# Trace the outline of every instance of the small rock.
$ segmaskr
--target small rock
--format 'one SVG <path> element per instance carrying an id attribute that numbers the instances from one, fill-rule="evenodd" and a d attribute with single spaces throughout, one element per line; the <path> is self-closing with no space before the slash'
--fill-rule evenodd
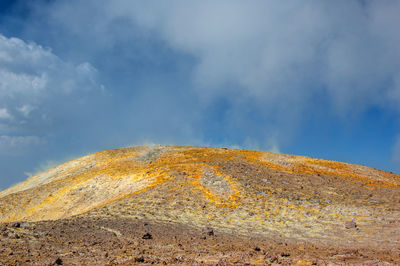
<path id="1" fill-rule="evenodd" d="M 147 233 L 143 235 L 142 238 L 143 239 L 152 239 L 152 235 L 149 233 Z"/>
<path id="2" fill-rule="evenodd" d="M 133 260 L 136 262 L 143 262 L 141 263 L 145 262 L 144 258 L 142 257 L 137 257 Z"/>
<path id="3" fill-rule="evenodd" d="M 357 228 L 357 224 L 353 221 L 346 221 L 345 224 L 345 228 L 348 229 Z"/>
<path id="4" fill-rule="evenodd" d="M 213 229 L 209 227 L 206 227 L 202 229 L 202 232 L 207 235 L 212 236 L 214 235 L 214 233 Z"/>
<path id="5" fill-rule="evenodd" d="M 16 222 L 11 225 L 13 228 L 20 228 L 21 224 L 18 222 Z"/>
<path id="6" fill-rule="evenodd" d="M 259 251 L 260 251 L 262 250 L 258 247 L 255 247 L 254 250 L 258 252 Z"/>
<path id="7" fill-rule="evenodd" d="M 278 258 L 276 256 L 272 256 L 270 259 L 270 261 L 271 263 L 278 262 Z"/>
<path id="8" fill-rule="evenodd" d="M 62 258 L 57 258 L 54 263 L 56 265 L 62 265 L 63 263 L 61 259 Z"/>

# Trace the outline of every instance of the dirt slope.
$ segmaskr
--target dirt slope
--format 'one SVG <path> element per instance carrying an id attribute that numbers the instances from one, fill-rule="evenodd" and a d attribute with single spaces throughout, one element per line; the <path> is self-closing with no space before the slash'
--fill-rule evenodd
<path id="1" fill-rule="evenodd" d="M 0 250 L 0 262 L 7 263 L 21 262 L 64 263 L 70 264 L 91 263 L 105 264 L 158 263 L 227 263 L 244 262 L 256 264 L 271 263 L 322 263 L 326 262 L 345 263 L 400 263 L 400 177 L 394 174 L 362 166 L 303 157 L 261 152 L 213 148 L 155 146 L 151 147 L 136 147 L 105 151 L 80 158 L 33 177 L 0 193 L 0 223 L 3 223 Z M 145 238 L 146 232 L 153 237 Z M 94 256 L 85 256 L 88 252 Z"/>

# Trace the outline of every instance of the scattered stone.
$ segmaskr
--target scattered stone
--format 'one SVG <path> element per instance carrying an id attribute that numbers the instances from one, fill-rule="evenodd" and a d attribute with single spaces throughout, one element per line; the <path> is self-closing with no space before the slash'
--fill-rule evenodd
<path id="1" fill-rule="evenodd" d="M 353 221 L 346 221 L 345 223 L 345 227 L 346 229 L 350 229 L 357 228 L 357 224 Z"/>
<path id="2" fill-rule="evenodd" d="M 258 252 L 262 250 L 258 247 L 255 247 L 254 250 Z"/>
<path id="3" fill-rule="evenodd" d="M 290 253 L 283 252 L 285 253 L 281 253 L 281 257 L 289 257 L 290 255 Z"/>
<path id="4" fill-rule="evenodd" d="M 206 227 L 202 229 L 202 232 L 207 235 L 212 236 L 214 235 L 214 233 L 213 229 L 209 227 Z"/>
<path id="5" fill-rule="evenodd" d="M 133 260 L 136 262 L 141 262 L 141 263 L 145 262 L 145 261 L 144 257 L 137 257 Z"/>
<path id="6" fill-rule="evenodd" d="M 63 263 L 62 259 L 61 258 L 57 258 L 54 263 L 56 265 L 62 265 Z"/>
<path id="7" fill-rule="evenodd" d="M 143 235 L 142 238 L 143 239 L 152 239 L 152 235 L 149 233 L 147 233 Z"/>
<path id="8" fill-rule="evenodd" d="M 278 262 L 278 258 L 276 256 L 272 256 L 270 259 L 270 261 L 271 263 Z"/>
<path id="9" fill-rule="evenodd" d="M 11 225 L 13 228 L 20 228 L 21 224 L 18 222 L 16 222 Z"/>

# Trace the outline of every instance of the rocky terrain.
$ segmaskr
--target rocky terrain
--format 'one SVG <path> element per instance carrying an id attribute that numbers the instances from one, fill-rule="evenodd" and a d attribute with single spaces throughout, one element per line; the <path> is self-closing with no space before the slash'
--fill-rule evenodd
<path id="1" fill-rule="evenodd" d="M 63 265 L 200 264 L 223 265 L 238 264 L 292 264 L 305 265 L 344 264 L 393 265 L 400 264 L 400 176 L 367 167 L 304 157 L 261 152 L 216 148 L 155 146 L 126 148 L 106 151 L 82 157 L 35 176 L 0 193 L 0 264 L 9 265 Z"/>

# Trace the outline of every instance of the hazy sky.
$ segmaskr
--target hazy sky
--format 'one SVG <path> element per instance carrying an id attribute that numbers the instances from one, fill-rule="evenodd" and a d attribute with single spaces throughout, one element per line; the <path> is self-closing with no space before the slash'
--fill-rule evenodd
<path id="1" fill-rule="evenodd" d="M 400 33 L 400 0 L 337 0 L 333 1 L 309 0 L 212 1 L 56 0 L 1 0 L 0 5 L 0 190 L 25 179 L 32 174 L 73 158 L 105 149 L 150 143 L 236 147 L 303 155 L 361 164 L 400 173 Z"/>

